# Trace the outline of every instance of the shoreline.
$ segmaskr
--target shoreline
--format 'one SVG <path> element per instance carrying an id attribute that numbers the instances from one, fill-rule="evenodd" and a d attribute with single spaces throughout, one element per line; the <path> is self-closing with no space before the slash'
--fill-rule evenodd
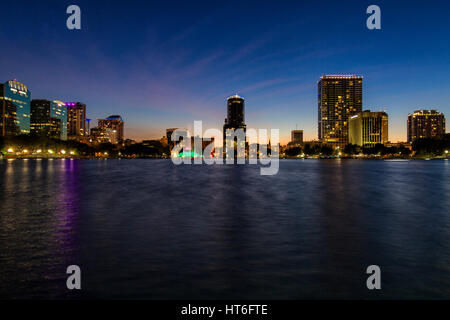
<path id="1" fill-rule="evenodd" d="M 423 156 L 417 157 L 374 157 L 333 157 L 280 157 L 279 160 L 344 160 L 397 160 L 401 161 L 418 160 L 450 160 L 450 157 L 441 156 L 439 157 L 427 157 Z M 115 159 L 124 160 L 142 159 L 155 160 L 171 160 L 171 158 L 165 157 L 100 157 L 88 156 L 66 157 L 47 157 L 13 156 L 0 156 L 0 160 L 67 160 L 87 160 L 85 159 L 94 160 L 111 160 Z"/>

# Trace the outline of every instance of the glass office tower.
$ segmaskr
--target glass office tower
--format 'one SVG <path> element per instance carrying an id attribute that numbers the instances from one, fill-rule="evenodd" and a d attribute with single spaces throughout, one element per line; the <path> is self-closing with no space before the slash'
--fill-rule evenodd
<path id="1" fill-rule="evenodd" d="M 30 133 L 30 99 L 31 93 L 27 86 L 16 80 L 10 80 L 3 84 L 2 83 L 0 94 L 1 110 L 2 120 L 1 118 L 2 135 L 26 134 Z"/>
<path id="2" fill-rule="evenodd" d="M 38 100 L 31 100 L 31 119 L 30 130 L 32 134 L 42 135 L 63 140 L 67 140 L 67 109 L 64 103 L 60 101 Z"/>

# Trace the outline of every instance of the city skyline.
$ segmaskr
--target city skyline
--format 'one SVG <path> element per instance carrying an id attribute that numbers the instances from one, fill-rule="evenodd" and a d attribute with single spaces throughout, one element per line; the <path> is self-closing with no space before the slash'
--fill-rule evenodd
<path id="1" fill-rule="evenodd" d="M 47 134 L 59 136 L 63 140 L 69 138 L 79 140 L 84 137 L 85 142 L 97 142 L 108 141 L 116 144 L 120 141 L 125 141 L 124 129 L 125 125 L 121 115 L 111 115 L 105 119 L 99 119 L 96 127 L 90 128 L 91 119 L 87 117 L 87 105 L 80 102 L 64 102 L 56 100 L 51 101 L 46 99 L 31 99 L 31 92 L 25 84 L 13 79 L 0 84 L 2 94 L 6 95 L 5 114 L 2 130 L 7 130 L 1 135 L 15 135 L 9 121 L 17 118 L 15 127 L 31 127 L 31 134 L 48 130 Z M 383 138 L 379 137 L 369 143 L 379 140 L 383 144 L 390 142 L 406 142 L 402 140 L 395 141 L 389 140 L 388 114 L 384 111 L 372 112 L 362 107 L 362 76 L 354 75 L 335 74 L 333 75 L 322 75 L 318 83 L 318 139 L 311 140 L 334 146 L 343 147 L 349 143 L 349 135 L 351 131 L 349 125 L 356 116 L 369 115 L 373 116 L 384 115 L 383 133 L 378 132 Z M 425 115 L 423 120 L 429 131 L 418 134 L 419 138 L 440 136 L 446 133 L 445 115 L 437 110 L 428 110 L 420 109 L 408 114 L 407 125 L 407 142 L 412 143 L 415 138 L 411 140 L 411 116 L 420 114 Z M 245 133 L 245 99 L 236 94 L 227 98 L 227 116 L 224 123 L 223 132 L 224 138 L 226 129 L 236 130 L 241 127 Z M 282 146 L 294 141 L 294 132 L 301 132 L 301 140 L 303 141 L 303 130 L 291 130 L 291 139 L 287 141 L 281 141 Z M 433 115 L 437 115 L 440 120 L 432 125 L 427 119 Z M 8 97 L 4 88 L 13 91 L 14 97 Z M 31 106 L 31 113 L 25 110 L 30 107 L 21 105 L 27 101 Z M 168 139 L 168 128 L 163 138 Z M 12 101 L 14 106 L 12 110 L 8 110 Z M 20 120 L 30 118 L 31 122 Z M 43 105 L 36 109 L 36 104 Z M 129 141 L 136 141 L 129 138 L 125 139 Z M 145 138 L 140 141 L 150 140 Z M 62 111 L 61 107 L 67 109 Z M 15 105 L 17 101 L 20 105 Z"/>
<path id="2" fill-rule="evenodd" d="M 142 10 L 120 3 L 79 1 L 83 16 L 82 31 L 65 30 L 65 5 L 50 1 L 46 3 L 8 3 L 8 17 L 0 12 L 0 18 L 8 24 L 21 15 L 25 17 L 17 27 L 20 32 L 29 36 L 16 39 L 4 29 L 0 29 L 0 41 L 11 44 L 9 51 L 0 53 L 0 64 L 3 82 L 14 78 L 31 88 L 32 99 L 54 99 L 87 103 L 87 117 L 97 119 L 109 114 L 121 114 L 126 122 L 125 137 L 138 140 L 162 138 L 166 128 L 177 127 L 190 128 L 195 120 L 202 120 L 206 127 L 221 128 L 225 117 L 224 98 L 236 93 L 246 98 L 246 123 L 249 128 L 280 128 L 281 144 L 289 142 L 291 130 L 297 127 L 304 130 L 304 140 L 317 140 L 317 82 L 321 74 L 358 74 L 364 77 L 362 110 L 385 111 L 389 114 L 389 141 L 406 141 L 408 114 L 418 109 L 436 109 L 448 116 L 450 92 L 446 76 L 450 68 L 445 62 L 448 44 L 434 40 L 444 35 L 447 21 L 438 17 L 446 10 L 435 10 L 436 4 L 410 4 L 406 7 L 381 1 L 383 30 L 371 31 L 365 28 L 365 3 L 349 4 L 339 17 L 306 4 L 279 4 L 260 3 L 257 15 L 249 4 L 223 4 L 192 4 L 174 12 L 167 9 L 164 4 L 154 4 L 150 11 L 147 3 L 135 1 Z M 230 11 L 239 18 L 249 19 L 238 33 L 229 28 L 225 18 Z M 39 19 L 26 19 L 28 12 L 38 13 Z M 170 26 L 164 20 L 169 11 L 173 15 Z M 424 13 L 433 11 L 433 16 L 425 15 L 425 23 L 421 23 Z M 112 21 L 120 12 L 123 22 Z M 329 8 L 338 7 L 337 3 L 329 2 Z M 331 36 L 325 32 L 332 27 Z"/>

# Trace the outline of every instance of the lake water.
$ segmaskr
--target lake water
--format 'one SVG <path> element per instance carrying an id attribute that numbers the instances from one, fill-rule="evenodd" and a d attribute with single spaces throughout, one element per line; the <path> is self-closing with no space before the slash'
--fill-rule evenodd
<path id="1" fill-rule="evenodd" d="M 281 160 L 278 175 L 261 177 L 259 167 L 254 165 L 173 165 L 170 160 L 55 160 L 0 160 L 0 298 L 52 298 L 239 299 L 359 299 L 450 298 L 450 162 L 446 160 L 397 162 L 369 160 Z M 66 290 L 66 268 L 74 263 L 82 269 L 82 291 Z M 366 267 L 380 265 L 382 290 L 369 291 L 366 286 Z"/>

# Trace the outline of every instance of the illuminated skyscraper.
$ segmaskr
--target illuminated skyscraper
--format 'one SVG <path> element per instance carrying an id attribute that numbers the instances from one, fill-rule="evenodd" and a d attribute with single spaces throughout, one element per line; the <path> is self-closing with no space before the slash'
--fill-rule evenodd
<path id="1" fill-rule="evenodd" d="M 362 77 L 355 75 L 322 75 L 318 83 L 318 137 L 321 142 L 342 147 L 348 144 L 348 122 L 350 117 L 362 111 Z"/>
<path id="2" fill-rule="evenodd" d="M 384 112 L 371 112 L 366 110 L 350 117 L 349 122 L 349 143 L 361 146 L 373 146 L 377 144 L 384 144 L 388 142 L 388 115 Z"/>
<path id="3" fill-rule="evenodd" d="M 0 136 L 11 136 L 20 134 L 19 128 L 16 123 L 17 117 L 16 106 L 9 100 L 5 100 L 3 94 L 0 97 Z M 3 84 L 0 84 L 0 92 L 3 93 L 3 88 L 4 88 Z"/>
<path id="4" fill-rule="evenodd" d="M 67 140 L 67 109 L 64 103 L 60 101 L 38 100 L 31 100 L 31 114 L 30 133 L 56 138 L 63 140 Z"/>
<path id="5" fill-rule="evenodd" d="M 124 122 L 120 115 L 112 115 L 105 119 L 98 119 L 98 124 L 96 128 L 91 129 L 92 139 L 98 142 L 109 142 L 115 144 L 122 142 L 124 139 Z"/>
<path id="6" fill-rule="evenodd" d="M 10 80 L 0 86 L 1 118 L 1 136 L 20 134 L 26 134 L 30 133 L 30 98 L 31 94 L 26 85 L 15 80 Z"/>
<path id="7" fill-rule="evenodd" d="M 68 139 L 75 140 L 81 140 L 89 134 L 86 130 L 86 105 L 79 102 L 66 102 L 65 105 L 67 108 L 68 114 L 67 127 L 67 131 Z"/>
<path id="8" fill-rule="evenodd" d="M 445 134 L 445 119 L 444 114 L 439 112 L 435 110 L 417 110 L 413 113 L 408 115 L 407 125 L 408 135 L 408 142 L 411 143 L 416 139 L 423 138 L 429 138 L 441 136 Z"/>
<path id="9" fill-rule="evenodd" d="M 224 124 L 223 129 L 223 152 L 226 153 L 226 143 L 227 137 L 234 140 L 235 157 L 245 157 L 245 137 L 244 141 L 238 142 L 236 138 L 233 138 L 231 132 L 226 130 L 237 130 L 241 129 L 245 135 L 246 130 L 245 117 L 245 100 L 241 97 L 236 94 L 227 98 L 227 117 Z M 244 153 L 237 153 L 238 149 L 244 150 Z"/>
<path id="10" fill-rule="evenodd" d="M 237 95 L 227 97 L 227 117 L 224 124 L 230 128 L 242 128 L 242 129 L 246 127 L 245 122 L 245 103 L 244 98 Z"/>

